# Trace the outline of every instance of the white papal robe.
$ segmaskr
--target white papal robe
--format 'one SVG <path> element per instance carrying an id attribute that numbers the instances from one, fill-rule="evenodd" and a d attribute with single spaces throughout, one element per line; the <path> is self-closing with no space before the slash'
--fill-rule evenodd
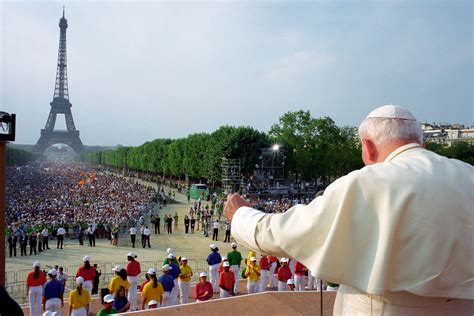
<path id="1" fill-rule="evenodd" d="M 367 166 L 342 177 L 326 188 L 324 195 L 315 198 L 309 205 L 296 205 L 283 214 L 266 214 L 248 207 L 239 208 L 232 219 L 232 234 L 237 242 L 255 251 L 282 257 L 293 257 L 301 262 L 320 278 L 352 288 L 356 292 L 387 297 L 381 299 L 388 304 L 393 293 L 434 298 L 455 298 L 459 306 L 459 299 L 467 299 L 466 304 L 473 304 L 474 293 L 474 167 L 460 161 L 444 157 L 424 149 L 419 144 L 407 144 L 397 149 L 388 156 L 384 162 Z M 345 297 L 346 306 L 354 296 L 352 292 Z M 340 306 L 335 306 L 335 311 L 341 311 Z M 403 304 L 397 295 L 397 304 Z"/>

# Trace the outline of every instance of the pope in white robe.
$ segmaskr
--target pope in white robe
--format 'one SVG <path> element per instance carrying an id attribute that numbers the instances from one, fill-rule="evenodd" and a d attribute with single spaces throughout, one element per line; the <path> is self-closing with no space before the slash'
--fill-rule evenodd
<path id="1" fill-rule="evenodd" d="M 378 130 L 369 130 L 367 139 L 362 135 L 363 158 L 366 166 L 339 179 L 327 187 L 323 195 L 316 198 L 309 205 L 298 205 L 281 214 L 266 214 L 249 207 L 245 201 L 236 195 L 230 197 L 225 212 L 232 221 L 232 235 L 236 241 L 254 251 L 281 257 L 293 257 L 302 263 L 319 278 L 335 283 L 341 284 L 334 307 L 334 315 L 374 314 L 393 315 L 411 314 L 420 315 L 474 315 L 474 167 L 460 161 L 444 157 L 423 148 L 421 131 L 414 124 L 419 125 L 408 110 L 394 106 L 385 106 L 372 111 L 365 120 L 379 120 L 373 126 L 383 127 L 382 136 Z M 409 137 L 392 139 L 386 135 L 391 129 L 385 124 L 392 124 L 391 128 L 405 124 L 415 126 L 416 137 Z M 376 137 L 384 137 L 383 143 L 377 143 Z"/>

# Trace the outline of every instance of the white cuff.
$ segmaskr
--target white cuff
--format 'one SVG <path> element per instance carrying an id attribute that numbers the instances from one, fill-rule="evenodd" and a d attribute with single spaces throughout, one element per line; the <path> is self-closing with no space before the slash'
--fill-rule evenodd
<path id="1" fill-rule="evenodd" d="M 260 250 L 255 239 L 255 234 L 257 225 L 261 218 L 265 216 L 265 213 L 249 207 L 243 206 L 238 209 L 234 215 L 232 220 L 231 227 L 231 233 L 233 237 L 239 244 L 244 246 L 252 250 L 256 251 L 260 251 Z"/>

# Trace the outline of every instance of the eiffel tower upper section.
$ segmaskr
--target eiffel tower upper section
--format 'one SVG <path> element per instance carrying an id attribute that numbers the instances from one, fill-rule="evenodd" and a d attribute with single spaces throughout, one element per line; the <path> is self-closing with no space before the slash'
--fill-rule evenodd
<path id="1" fill-rule="evenodd" d="M 66 34 L 68 24 L 63 8 L 63 15 L 59 23 L 60 33 L 58 57 L 57 66 L 55 86 L 53 100 L 50 104 L 51 106 L 50 112 L 44 129 L 41 130 L 41 135 L 36 145 L 36 151 L 43 152 L 47 147 L 55 144 L 62 143 L 69 145 L 78 153 L 83 152 L 84 147 L 79 137 L 79 131 L 76 130 L 71 110 L 72 105 L 69 100 L 69 95 L 67 73 L 67 57 Z M 67 130 L 55 130 L 56 119 L 58 114 L 64 114 Z"/>

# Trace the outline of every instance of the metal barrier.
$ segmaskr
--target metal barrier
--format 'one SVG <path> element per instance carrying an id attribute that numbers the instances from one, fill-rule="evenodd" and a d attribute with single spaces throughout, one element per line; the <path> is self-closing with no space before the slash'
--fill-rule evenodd
<path id="1" fill-rule="evenodd" d="M 26 294 L 26 278 L 28 274 L 33 269 L 21 269 L 23 270 L 11 271 L 6 271 L 6 283 L 5 287 L 12 298 L 21 304 L 28 302 L 28 297 Z M 128 262 L 118 262 L 98 263 L 98 269 L 102 273 L 99 280 L 99 289 L 102 288 L 107 287 L 114 274 L 112 268 L 118 265 L 125 267 L 127 263 Z M 64 266 L 64 273 L 68 274 L 68 278 L 66 285 L 64 297 L 67 299 L 70 291 L 75 288 L 75 277 L 77 270 L 81 265 L 71 265 L 69 266 Z M 197 282 L 199 278 L 199 273 L 203 271 L 208 271 L 208 263 L 204 260 L 189 259 L 188 264 L 191 268 L 193 272 L 193 276 L 190 282 Z M 141 281 L 145 280 L 145 274 L 148 269 L 152 267 L 160 271 L 162 266 L 163 261 L 140 261 L 141 268 L 142 272 L 140 276 Z"/>

